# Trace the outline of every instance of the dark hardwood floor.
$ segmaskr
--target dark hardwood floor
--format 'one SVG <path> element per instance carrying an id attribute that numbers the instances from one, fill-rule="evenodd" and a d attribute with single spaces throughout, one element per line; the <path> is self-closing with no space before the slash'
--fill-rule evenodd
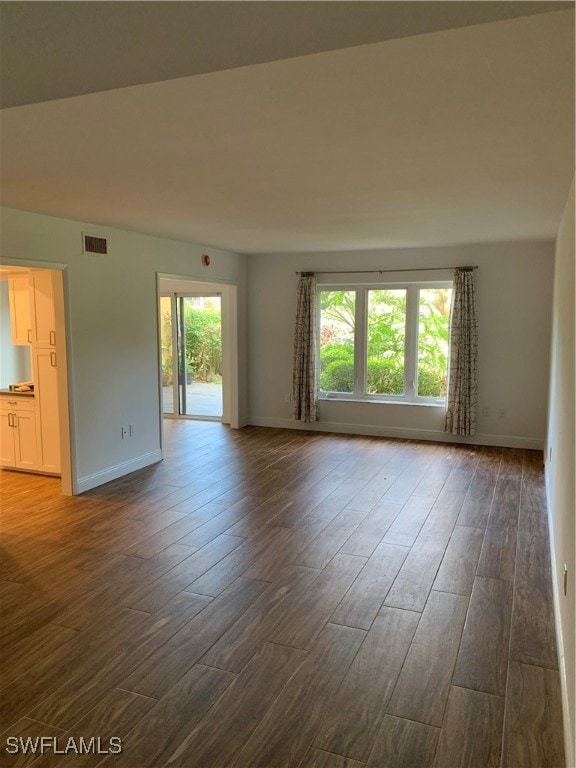
<path id="1" fill-rule="evenodd" d="M 165 462 L 74 498 L 61 497 L 58 479 L 2 471 L 1 647 L 3 652 L 0 765 L 50 767 L 187 768 L 564 768 L 563 743 L 542 460 L 540 452 L 424 443 L 257 428 L 233 431 L 217 423 L 169 421 L 165 424 Z M 57 737 L 57 747 L 100 736 L 101 754 L 6 754 L 7 737 Z M 104 754 L 111 737 L 122 738 L 122 754 Z"/>

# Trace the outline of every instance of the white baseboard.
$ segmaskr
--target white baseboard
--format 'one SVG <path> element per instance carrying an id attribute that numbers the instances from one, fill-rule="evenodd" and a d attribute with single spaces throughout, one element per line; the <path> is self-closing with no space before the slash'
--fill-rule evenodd
<path id="1" fill-rule="evenodd" d="M 559 587 L 556 576 L 558 572 L 556 555 L 555 536 L 551 511 L 551 502 L 549 493 L 548 475 L 546 471 L 546 484 L 547 515 L 548 521 L 553 593 L 554 613 L 557 643 L 558 663 L 561 687 L 564 738 L 566 767 L 573 768 L 576 764 L 576 747 L 574 743 L 576 733 L 572 731 L 576 726 L 572 723 L 570 714 L 563 634 L 561 620 Z"/>
<path id="2" fill-rule="evenodd" d="M 323 422 L 305 423 L 290 419 L 259 417 L 250 417 L 246 422 L 251 425 L 257 426 L 311 431 L 361 435 L 455 443 L 541 450 L 544 448 L 544 440 L 539 438 L 517 437 L 476 433 L 473 437 L 461 437 L 441 431 L 355 424 Z"/>
<path id="3" fill-rule="evenodd" d="M 79 494 L 98 486 L 111 481 L 135 471 L 158 462 L 162 460 L 162 451 L 159 449 L 93 474 L 75 480 L 73 487 L 73 494 Z"/>

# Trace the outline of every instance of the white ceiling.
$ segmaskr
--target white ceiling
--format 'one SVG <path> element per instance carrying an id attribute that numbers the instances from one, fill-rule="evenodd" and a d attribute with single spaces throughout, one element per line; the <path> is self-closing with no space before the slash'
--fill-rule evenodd
<path id="1" fill-rule="evenodd" d="M 2 111 L 2 203 L 8 206 L 253 253 L 419 246 L 485 241 L 552 238 L 555 234 L 574 171 L 574 13 L 565 10 L 393 39 L 263 63 L 10 108 Z"/>
<path id="2" fill-rule="evenodd" d="M 216 71 L 430 32 L 569 8 L 575 4 L 567 1 L 501 0 L 495 2 L 471 2 L 467 0 L 402 0 L 338 2 L 274 2 L 223 0 L 216 2 L 123 1 L 107 2 L 35 2 L 13 0 L 0 4 L 0 64 L 3 75 L 0 101 L 2 108 Z"/>

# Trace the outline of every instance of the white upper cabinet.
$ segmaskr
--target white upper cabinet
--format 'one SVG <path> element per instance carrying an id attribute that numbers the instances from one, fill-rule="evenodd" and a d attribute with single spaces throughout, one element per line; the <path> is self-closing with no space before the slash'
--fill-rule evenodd
<path id="1" fill-rule="evenodd" d="M 32 315 L 31 294 L 29 276 L 13 278 L 8 281 L 9 285 L 9 297 L 12 343 L 16 345 L 28 345 L 32 343 Z"/>
<path id="2" fill-rule="evenodd" d="M 54 299 L 52 271 L 46 270 L 33 270 L 30 274 L 30 294 L 32 305 L 32 332 L 33 342 L 36 347 L 52 348 L 56 345 Z"/>
<path id="3" fill-rule="evenodd" d="M 27 276 L 11 278 L 9 284 L 10 311 L 12 340 L 13 344 L 18 345 L 32 344 L 38 347 L 49 348 L 55 348 L 56 344 L 53 279 L 51 270 L 31 270 Z"/>

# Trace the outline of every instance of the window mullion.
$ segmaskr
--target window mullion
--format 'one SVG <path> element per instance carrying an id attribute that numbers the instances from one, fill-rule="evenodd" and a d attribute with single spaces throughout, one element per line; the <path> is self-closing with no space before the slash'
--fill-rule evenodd
<path id="1" fill-rule="evenodd" d="M 419 291 L 417 286 L 413 285 L 407 287 L 406 314 L 405 360 L 405 396 L 407 400 L 415 401 L 417 392 L 417 359 L 418 337 L 418 295 Z"/>
<path id="2" fill-rule="evenodd" d="M 367 338 L 367 289 L 357 289 L 355 299 L 355 364 L 354 387 L 354 397 L 359 398 L 364 397 L 366 390 L 366 360 Z"/>
<path id="3" fill-rule="evenodd" d="M 318 394 L 321 390 L 320 382 L 321 368 L 321 312 L 321 296 L 322 288 L 318 288 L 316 294 L 316 304 L 315 308 L 316 318 L 316 370 L 317 392 Z"/>

